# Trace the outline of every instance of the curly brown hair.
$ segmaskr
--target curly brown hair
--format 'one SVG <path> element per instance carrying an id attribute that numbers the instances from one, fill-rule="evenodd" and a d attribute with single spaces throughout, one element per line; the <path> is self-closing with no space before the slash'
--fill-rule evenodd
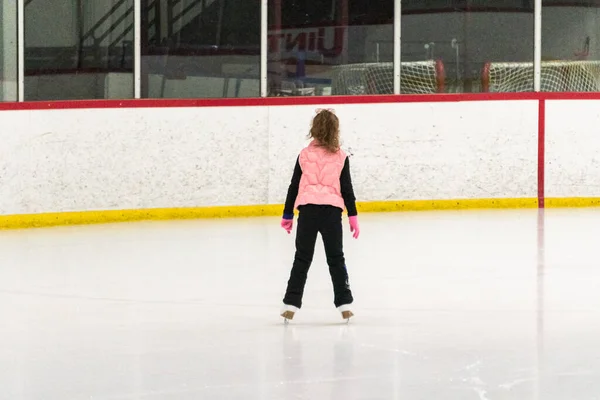
<path id="1" fill-rule="evenodd" d="M 319 145 L 334 153 L 340 149 L 339 132 L 339 118 L 330 110 L 318 110 L 316 115 L 313 119 L 309 135 L 309 138 L 315 139 Z"/>

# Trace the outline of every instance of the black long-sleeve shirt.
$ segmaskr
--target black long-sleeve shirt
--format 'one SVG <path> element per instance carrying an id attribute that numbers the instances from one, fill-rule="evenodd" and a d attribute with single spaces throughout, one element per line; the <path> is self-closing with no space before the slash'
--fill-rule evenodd
<path id="1" fill-rule="evenodd" d="M 356 200 L 352 184 L 349 162 L 349 158 L 347 156 L 340 177 L 340 190 L 349 216 L 357 216 Z M 284 210 L 284 218 L 292 218 L 293 216 L 294 205 L 298 194 L 300 181 L 302 174 L 302 170 L 298 159 L 297 159 L 290 185 L 288 189 Z"/>

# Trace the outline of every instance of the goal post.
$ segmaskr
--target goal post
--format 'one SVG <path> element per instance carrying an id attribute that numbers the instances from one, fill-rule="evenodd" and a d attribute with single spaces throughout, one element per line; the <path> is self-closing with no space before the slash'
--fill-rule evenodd
<path id="1" fill-rule="evenodd" d="M 600 92 L 600 61 L 541 61 L 541 91 L 548 92 Z M 482 92 L 530 92 L 534 90 L 534 73 L 533 62 L 487 62 L 482 71 Z"/>
<path id="2" fill-rule="evenodd" d="M 355 95 L 394 94 L 394 66 L 392 62 L 383 63 L 365 63 L 340 65 L 332 68 L 332 95 Z M 428 61 L 402 62 L 400 71 L 401 75 L 400 90 L 402 94 L 420 94 L 443 93 L 445 88 L 445 75 L 444 66 L 441 60 L 432 60 Z"/>

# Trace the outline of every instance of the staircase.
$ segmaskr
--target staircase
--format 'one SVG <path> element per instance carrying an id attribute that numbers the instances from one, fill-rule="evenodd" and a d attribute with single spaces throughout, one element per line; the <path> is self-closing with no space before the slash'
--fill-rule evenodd
<path id="1" fill-rule="evenodd" d="M 90 28 L 85 31 L 82 2 L 87 0 L 79 0 L 78 16 L 79 36 L 78 44 L 74 47 L 30 48 L 26 49 L 34 62 L 28 62 L 26 69 L 34 71 L 94 68 L 117 70 L 131 69 L 133 62 L 133 38 L 134 24 L 133 19 L 134 9 L 132 0 L 117 0 L 109 10 L 98 18 Z M 203 0 L 184 7 L 184 0 L 150 0 L 142 11 L 142 37 L 147 45 L 153 46 L 169 43 L 177 44 L 181 42 L 181 33 L 189 24 L 195 24 L 197 20 L 202 24 L 202 14 L 217 4 L 216 0 Z M 35 6 L 36 0 L 25 0 L 25 8 Z"/>
<path id="2" fill-rule="evenodd" d="M 141 17 L 142 65 L 142 97 L 253 97 L 259 94 L 259 67 L 256 40 L 243 26 L 258 17 L 247 13 L 247 8 L 255 8 L 255 0 L 240 4 L 227 0 L 143 0 Z M 134 60 L 134 13 L 133 0 L 77 0 L 73 9 L 66 7 L 53 12 L 68 12 L 76 25 L 68 27 L 66 33 L 77 37 L 76 44 L 50 47 L 43 39 L 40 47 L 26 46 L 26 98 L 35 100 L 50 99 L 125 98 L 131 97 L 132 75 Z M 27 7 L 40 7 L 30 10 L 31 14 L 48 12 L 42 1 L 26 0 Z"/>

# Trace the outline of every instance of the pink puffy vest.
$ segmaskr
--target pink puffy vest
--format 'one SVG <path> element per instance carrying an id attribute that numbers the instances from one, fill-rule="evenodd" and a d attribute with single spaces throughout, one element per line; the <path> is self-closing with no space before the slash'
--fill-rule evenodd
<path id="1" fill-rule="evenodd" d="M 329 205 L 345 209 L 344 201 L 341 194 L 340 177 L 347 157 L 344 151 L 340 149 L 336 153 L 332 153 L 324 148 L 317 145 L 313 139 L 307 148 L 302 150 L 299 156 L 299 163 L 302 170 L 302 176 L 300 181 L 298 194 L 294 208 L 307 204 L 324 205 Z"/>

